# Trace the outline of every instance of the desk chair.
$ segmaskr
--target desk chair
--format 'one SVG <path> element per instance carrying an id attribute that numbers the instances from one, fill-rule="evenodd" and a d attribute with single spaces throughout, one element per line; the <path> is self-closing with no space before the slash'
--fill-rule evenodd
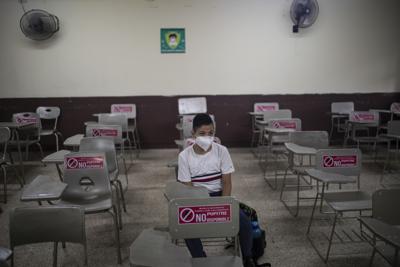
<path id="1" fill-rule="evenodd" d="M 345 132 L 345 128 L 346 122 L 348 119 L 350 112 L 354 111 L 354 102 L 332 102 L 331 105 L 331 126 L 330 130 L 329 137 L 331 140 L 335 127 L 337 133 L 343 133 Z"/>
<path id="2" fill-rule="evenodd" d="M 339 219 L 344 213 L 355 212 L 359 212 L 361 217 L 363 211 L 367 211 L 371 210 L 371 198 L 369 194 L 360 190 L 361 156 L 361 152 L 357 149 L 322 149 L 317 152 L 316 159 L 316 168 L 312 170 L 306 170 L 309 175 L 318 182 L 322 184 L 321 189 L 321 193 L 317 191 L 312 211 L 307 230 L 307 237 L 317 253 L 325 263 L 328 261 L 335 234 L 335 230 Z M 328 239 L 328 246 L 326 252 L 321 252 L 321 247 L 316 245 L 310 235 L 315 212 L 319 197 L 321 201 L 320 212 L 334 215 L 333 221 Z M 357 183 L 359 189 L 355 191 L 342 190 L 326 192 L 329 184 L 350 184 Z M 323 211 L 322 208 L 323 203 L 326 203 L 331 212 Z M 347 236 L 351 236 L 345 232 L 343 233 Z"/>
<path id="3" fill-rule="evenodd" d="M 372 196 L 372 218 L 360 218 L 361 224 L 372 233 L 372 239 L 368 239 L 373 249 L 369 264 L 369 266 L 372 266 L 374 259 L 376 253 L 380 254 L 388 263 L 395 267 L 400 263 L 399 253 L 400 245 L 400 211 L 399 206 L 393 203 L 400 203 L 400 189 L 382 189 L 375 192 Z M 393 248 L 393 255 L 390 255 L 387 250 L 387 246 Z"/>
<path id="4" fill-rule="evenodd" d="M 103 113 L 99 115 L 99 121 L 98 119 L 99 124 L 104 125 L 120 125 L 122 129 L 122 133 L 127 133 L 128 131 L 128 119 L 126 115 L 124 114 L 118 114 L 116 113 L 108 114 Z M 122 140 L 123 142 L 128 144 L 128 148 L 131 162 L 130 167 L 133 163 L 132 152 L 133 152 L 132 147 L 132 145 L 129 138 L 128 137 L 123 135 Z"/>
<path id="5" fill-rule="evenodd" d="M 259 138 L 257 146 L 257 151 L 259 152 L 255 153 L 260 157 L 262 148 L 266 145 L 267 140 L 265 139 L 266 135 L 266 129 L 264 128 L 269 127 L 268 122 L 273 119 L 288 119 L 292 118 L 292 114 L 291 110 L 287 109 L 280 109 L 282 110 L 268 111 L 263 112 L 263 120 L 261 121 L 256 121 L 256 128 L 260 131 Z"/>
<path id="6" fill-rule="evenodd" d="M 57 129 L 57 127 L 58 119 L 60 115 L 60 108 L 58 107 L 45 107 L 41 106 L 36 109 L 36 113 L 40 115 L 39 116 L 42 121 L 42 126 L 46 124 L 46 120 L 47 121 L 53 122 L 50 128 L 46 128 L 46 130 L 43 126 L 40 132 L 40 136 L 46 136 L 53 135 L 55 136 L 56 144 L 56 151 L 59 151 L 59 136 L 63 141 L 63 137 L 61 133 Z"/>
<path id="7" fill-rule="evenodd" d="M 397 121 L 389 121 L 388 124 L 387 130 L 387 134 L 381 135 L 379 137 L 387 142 L 387 148 L 385 160 L 380 180 L 380 184 L 385 187 L 386 185 L 385 179 L 384 179 L 386 175 L 390 174 L 394 170 L 391 170 L 392 159 L 393 160 L 398 163 L 399 156 L 400 152 L 399 148 L 400 134 L 400 120 L 395 120 Z M 398 170 L 397 172 L 392 173 L 391 177 L 397 174 L 398 174 Z M 394 147 L 393 145 L 394 142 Z"/>
<path id="8" fill-rule="evenodd" d="M 19 113 L 13 114 L 12 118 L 13 122 L 20 123 L 34 123 L 30 126 L 23 129 L 25 130 L 20 130 L 20 135 L 19 142 L 22 148 L 25 146 L 25 157 L 28 161 L 29 151 L 29 147 L 32 145 L 37 145 L 40 151 L 42 160 L 43 156 L 43 150 L 40 141 L 41 123 L 39 115 L 37 113 L 29 112 Z M 17 145 L 17 141 L 12 138 L 9 143 L 10 145 L 15 146 Z"/>
<path id="9" fill-rule="evenodd" d="M 258 113 L 261 115 L 253 115 L 251 116 L 252 120 L 252 132 L 251 147 L 253 147 L 255 143 L 255 141 L 259 139 L 260 129 L 256 127 L 256 122 L 263 119 L 263 115 L 262 114 L 263 112 L 280 110 L 279 109 L 279 103 L 267 102 L 265 102 L 261 103 L 254 103 L 253 113 Z"/>
<path id="10" fill-rule="evenodd" d="M 128 138 L 132 138 L 131 142 L 133 145 L 135 150 L 137 150 L 137 156 L 139 156 L 140 151 L 141 147 L 140 142 L 140 137 L 138 129 L 137 118 L 137 114 L 136 105 L 134 104 L 112 104 L 111 107 L 111 113 L 114 113 L 125 114 L 128 119 L 128 123 L 127 136 Z M 130 120 L 133 123 L 129 123 Z"/>
<path id="11" fill-rule="evenodd" d="M 301 151 L 296 155 L 300 157 L 299 161 L 296 165 L 295 158 L 295 153 L 289 150 L 288 167 L 285 172 L 281 189 L 280 195 L 280 199 L 285 206 L 291 214 L 296 218 L 299 212 L 300 199 L 309 199 L 304 197 L 300 197 L 300 188 L 313 188 L 311 181 L 304 180 L 304 176 L 307 176 L 306 169 L 314 167 L 313 159 L 315 156 L 316 150 L 320 149 L 327 148 L 329 144 L 328 133 L 325 131 L 300 131 L 289 133 L 289 142 L 298 146 L 300 146 L 300 150 L 304 150 L 304 152 Z M 293 188 L 294 186 L 296 189 L 296 203 L 295 212 L 293 213 L 290 206 L 288 204 L 288 200 L 283 199 L 284 193 L 287 188 Z M 297 177 L 295 185 L 287 185 L 287 176 L 289 170 Z M 306 185 L 301 185 L 301 177 L 305 183 L 306 181 Z M 308 164 L 305 163 L 305 158 L 308 158 Z M 313 152 L 309 152 L 308 150 L 313 150 Z"/>
<path id="12" fill-rule="evenodd" d="M 118 147 L 120 148 L 117 155 L 117 160 L 121 159 L 124 167 L 125 175 L 127 185 L 128 187 L 128 170 L 126 162 L 125 147 L 125 143 L 123 137 L 123 133 L 121 125 L 109 125 L 95 124 L 91 124 L 86 126 L 86 130 L 85 133 L 86 137 L 104 137 L 111 138 L 114 142 L 116 148 Z"/>
<path id="13" fill-rule="evenodd" d="M 3 181 L 4 203 L 7 203 L 7 170 L 8 166 L 13 168 L 18 180 L 19 180 L 21 187 L 21 189 L 24 183 L 17 170 L 14 165 L 9 163 L 6 156 L 7 155 L 7 151 L 9 140 L 10 142 L 11 134 L 9 128 L 4 127 L 0 127 L 0 145 L 3 149 L 0 153 L 0 166 L 2 170 L 3 174 Z"/>
<path id="14" fill-rule="evenodd" d="M 359 149 L 361 143 L 372 144 L 375 151 L 376 145 L 379 140 L 378 137 L 378 132 L 373 136 L 370 135 L 370 128 L 379 128 L 379 113 L 374 111 L 354 111 L 350 112 L 349 119 L 346 124 L 345 138 L 344 142 L 343 147 L 347 146 L 349 140 L 355 141 Z M 361 136 L 357 134 L 361 131 L 367 135 Z"/>
<path id="15" fill-rule="evenodd" d="M 119 178 L 119 171 L 116 152 L 115 145 L 113 139 L 106 137 L 86 137 L 81 140 L 79 152 L 104 152 L 106 156 L 107 166 L 111 184 L 115 187 L 116 193 L 117 207 L 118 205 L 119 213 L 118 211 L 120 221 L 121 221 L 120 202 L 121 200 L 123 208 L 126 213 L 126 206 L 123 187 L 121 181 L 117 178 Z M 120 223 L 120 228 L 122 225 Z"/>
<path id="16" fill-rule="evenodd" d="M 289 141 L 289 133 L 292 131 L 301 131 L 301 120 L 297 118 L 293 118 L 291 119 L 272 119 L 268 121 L 268 126 L 269 127 L 265 128 L 266 133 L 264 139 L 268 141 L 268 143 L 265 155 L 265 160 L 263 165 L 262 162 L 263 158 L 261 154 L 260 159 L 260 163 L 262 168 L 264 172 L 264 178 L 270 187 L 274 190 L 276 190 L 278 186 L 278 176 L 284 174 L 279 173 L 278 160 L 279 157 L 286 159 L 288 154 L 284 143 Z M 274 159 L 274 183 L 272 184 L 267 174 L 268 167 L 269 165 L 268 160 L 271 154 Z"/>
<path id="17" fill-rule="evenodd" d="M 57 206 L 47 206 L 45 207 L 32 207 L 16 208 L 11 211 L 10 216 L 9 230 L 10 240 L 10 249 L 14 252 L 12 257 L 11 255 L 11 267 L 14 264 L 15 248 L 19 246 L 30 244 L 46 242 L 54 242 L 53 261 L 53 266 L 57 267 L 57 260 L 58 242 L 69 242 L 82 244 L 84 248 L 84 263 L 87 267 L 87 252 L 85 226 L 84 213 L 83 208 L 76 206 L 63 207 Z"/>
<path id="18" fill-rule="evenodd" d="M 162 266 L 166 267 L 170 266 L 191 267 L 195 266 L 224 267 L 242 267 L 242 261 L 238 256 L 240 252 L 238 239 L 239 223 L 239 205 L 237 201 L 231 197 L 220 197 L 216 198 L 182 198 L 172 199 L 169 203 L 169 235 L 165 232 L 153 230 L 144 230 L 130 247 L 130 260 L 131 266 Z M 191 258 L 186 248 L 180 247 L 170 242 L 175 239 L 204 238 L 216 238 L 219 237 L 233 237 L 235 241 L 235 256 L 216 256 L 204 258 Z M 225 215 L 221 215 L 218 223 L 212 222 L 217 218 L 204 217 L 204 213 L 200 211 L 204 209 L 224 211 Z"/>
<path id="19" fill-rule="evenodd" d="M 108 171 L 107 162 L 105 153 L 96 152 L 78 152 L 76 153 L 71 153 L 65 156 L 64 165 L 64 183 L 68 184 L 57 205 L 62 206 L 81 206 L 84 210 L 85 214 L 91 214 L 107 212 L 112 216 L 114 223 L 114 227 L 116 243 L 118 265 L 122 262 L 120 245 L 119 230 L 119 224 L 123 223 L 119 221 L 117 208 L 113 201 L 112 193 Z"/>

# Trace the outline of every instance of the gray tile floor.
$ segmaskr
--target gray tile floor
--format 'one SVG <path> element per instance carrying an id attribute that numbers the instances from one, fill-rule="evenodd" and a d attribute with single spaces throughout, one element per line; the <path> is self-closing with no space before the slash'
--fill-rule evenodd
<path id="1" fill-rule="evenodd" d="M 311 210 L 312 201 L 305 201 L 302 205 L 299 216 L 295 218 L 291 216 L 279 200 L 279 192 L 271 189 L 263 179 L 263 175 L 258 163 L 250 149 L 229 149 L 235 165 L 236 171 L 233 177 L 233 195 L 242 201 L 249 204 L 258 211 L 262 228 L 266 230 L 268 243 L 265 256 L 259 262 L 268 261 L 274 266 L 321 266 L 325 265 L 317 255 L 307 239 L 305 233 Z M 129 266 L 129 246 L 143 229 L 156 226 L 162 226 L 167 224 L 167 205 L 163 195 L 163 187 L 167 181 L 173 181 L 175 177 L 174 170 L 167 167 L 167 163 L 177 158 L 177 149 L 163 149 L 161 150 L 146 150 L 142 151 L 140 158 L 135 160 L 129 172 L 129 186 L 126 194 L 127 212 L 123 214 L 124 227 L 121 234 L 123 266 Z M 106 214 L 86 216 L 89 262 L 89 266 L 117 266 L 117 262 L 111 217 Z M 354 266 L 367 266 L 371 248 L 365 243 L 334 245 L 329 262 L 327 266 L 347 267 Z M 52 247 L 49 243 L 16 248 L 15 254 L 16 258 L 15 266 L 51 266 L 52 260 Z M 10 185 L 9 204 L 0 204 L 4 211 L 0 215 L 0 246 L 8 247 L 9 242 L 8 231 L 8 212 L 11 208 L 19 206 L 36 205 L 36 203 L 21 203 L 19 199 L 21 191 L 17 185 Z M 362 183 L 362 189 L 371 193 L 379 187 L 379 178 L 382 167 L 371 160 L 365 159 L 363 164 Z M 59 266 L 83 266 L 82 248 L 78 245 L 67 245 L 65 250 L 60 249 L 59 256 Z M 322 234 L 329 231 L 328 215 L 318 215 L 314 230 L 312 235 L 321 249 L 325 249 L 326 241 Z M 46 174 L 58 179 L 54 165 L 42 166 L 35 164 L 27 167 L 25 174 L 29 183 L 37 174 Z M 340 222 L 340 228 L 346 229 L 357 228 L 357 221 L 348 219 Z M 222 248 L 207 247 L 207 251 L 211 254 L 220 253 L 229 253 Z M 378 255 L 373 266 L 389 266 Z M 312 197 L 314 191 L 302 192 Z M 288 196 L 294 196 L 294 192 L 290 192 Z"/>

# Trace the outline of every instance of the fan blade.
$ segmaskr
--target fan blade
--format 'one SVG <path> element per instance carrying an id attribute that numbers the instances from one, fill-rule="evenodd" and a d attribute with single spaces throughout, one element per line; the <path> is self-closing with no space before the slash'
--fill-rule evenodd
<path id="1" fill-rule="evenodd" d="M 295 6 L 295 15 L 296 21 L 300 21 L 301 17 L 303 17 L 305 15 L 305 11 L 306 9 L 305 5 L 302 4 L 304 3 L 300 3 Z"/>

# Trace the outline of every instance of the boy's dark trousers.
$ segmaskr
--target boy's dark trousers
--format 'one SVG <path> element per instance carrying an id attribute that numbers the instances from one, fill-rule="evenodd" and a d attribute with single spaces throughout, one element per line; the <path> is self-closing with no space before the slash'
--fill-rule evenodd
<path id="1" fill-rule="evenodd" d="M 242 210 L 240 210 L 239 219 L 239 238 L 241 250 L 243 258 L 250 257 L 252 256 L 252 245 L 253 241 L 252 232 L 252 227 L 250 219 Z M 185 239 L 185 242 L 193 258 L 202 257 L 206 257 L 201 240 L 196 238 L 197 239 Z M 222 191 L 210 193 L 210 197 L 222 196 Z"/>

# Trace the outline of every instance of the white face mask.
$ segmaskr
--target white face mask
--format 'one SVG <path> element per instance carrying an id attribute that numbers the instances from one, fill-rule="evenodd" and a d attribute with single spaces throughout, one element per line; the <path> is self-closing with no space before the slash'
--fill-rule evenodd
<path id="1" fill-rule="evenodd" d="M 214 139 L 214 137 L 212 136 L 198 136 L 197 138 L 196 136 L 195 142 L 197 145 L 205 151 L 207 151 L 210 147 Z"/>

